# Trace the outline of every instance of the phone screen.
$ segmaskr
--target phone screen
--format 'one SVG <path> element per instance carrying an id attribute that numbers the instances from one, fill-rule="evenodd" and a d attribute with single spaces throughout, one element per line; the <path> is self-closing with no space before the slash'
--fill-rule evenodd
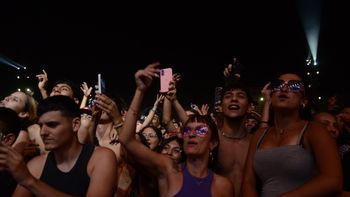
<path id="1" fill-rule="evenodd" d="M 169 83 L 172 79 L 172 68 L 164 68 L 166 69 L 161 69 L 160 72 L 160 93 L 164 93 L 168 92 L 169 87 Z"/>
<path id="2" fill-rule="evenodd" d="M 103 94 L 101 93 L 105 93 L 106 87 L 105 88 L 105 83 L 104 79 L 103 79 L 101 74 L 98 74 L 98 83 L 96 93 Z"/>

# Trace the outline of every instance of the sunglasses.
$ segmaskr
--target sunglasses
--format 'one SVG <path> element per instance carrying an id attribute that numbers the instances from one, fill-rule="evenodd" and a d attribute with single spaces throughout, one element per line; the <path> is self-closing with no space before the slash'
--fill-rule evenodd
<path id="1" fill-rule="evenodd" d="M 289 92 L 298 92 L 304 88 L 304 83 L 298 80 L 288 80 L 290 81 L 276 80 L 278 81 L 271 82 L 272 93 L 273 92 L 278 92 L 283 91 L 283 88 L 286 87 Z"/>
<path id="2" fill-rule="evenodd" d="M 196 136 L 203 137 L 207 134 L 209 129 L 208 128 L 207 126 L 198 126 L 193 129 L 189 127 L 185 127 L 183 130 L 183 134 L 184 136 L 188 136 L 192 134 L 192 131 L 195 131 Z"/>

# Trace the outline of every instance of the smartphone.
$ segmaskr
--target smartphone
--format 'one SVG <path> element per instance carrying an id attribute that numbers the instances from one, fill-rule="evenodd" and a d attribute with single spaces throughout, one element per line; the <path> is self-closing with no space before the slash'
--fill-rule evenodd
<path id="1" fill-rule="evenodd" d="M 164 93 L 168 92 L 169 88 L 169 84 L 172 79 L 172 68 L 165 68 L 160 70 L 160 93 Z"/>
<path id="2" fill-rule="evenodd" d="M 221 103 L 221 98 L 223 87 L 215 87 L 214 103 L 214 106 L 222 104 Z"/>
<path id="3" fill-rule="evenodd" d="M 98 74 L 98 82 L 97 86 L 96 93 L 101 94 L 105 93 L 106 88 L 104 79 L 103 79 L 101 74 Z"/>

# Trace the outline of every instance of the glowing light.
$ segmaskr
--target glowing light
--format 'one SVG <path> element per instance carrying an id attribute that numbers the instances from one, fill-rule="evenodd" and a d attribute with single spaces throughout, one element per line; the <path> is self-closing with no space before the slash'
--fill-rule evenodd
<path id="1" fill-rule="evenodd" d="M 20 87 L 19 89 L 18 87 L 17 91 L 21 91 Z"/>
<path id="2" fill-rule="evenodd" d="M 308 87 L 311 88 L 311 84 L 309 84 Z"/>
<path id="3" fill-rule="evenodd" d="M 312 59 L 314 63 L 313 64 L 315 67 L 317 64 L 317 52 L 319 39 L 320 25 L 321 5 L 321 1 L 317 0 L 310 0 L 306 1 L 304 0 L 300 0 L 298 1 L 299 5 L 299 14 L 303 25 L 307 40 Z M 307 61 L 307 65 L 311 65 L 308 63 Z"/>
<path id="4" fill-rule="evenodd" d="M 17 76 L 17 79 L 20 79 L 20 76 Z"/>
<path id="5" fill-rule="evenodd" d="M 322 99 L 319 95 L 318 99 L 321 100 Z"/>
<path id="6" fill-rule="evenodd" d="M 27 76 L 27 79 L 31 78 L 29 77 L 31 76 Z"/>
<path id="7" fill-rule="evenodd" d="M 260 97 L 260 101 L 264 101 L 264 98 L 262 97 Z"/>
<path id="8" fill-rule="evenodd" d="M 316 74 L 319 74 L 319 71 L 316 71 Z"/>
<path id="9" fill-rule="evenodd" d="M 27 88 L 26 90 L 27 92 L 31 92 L 30 88 Z"/>
<path id="10" fill-rule="evenodd" d="M 307 75 L 310 75 L 310 72 L 307 72 Z"/>

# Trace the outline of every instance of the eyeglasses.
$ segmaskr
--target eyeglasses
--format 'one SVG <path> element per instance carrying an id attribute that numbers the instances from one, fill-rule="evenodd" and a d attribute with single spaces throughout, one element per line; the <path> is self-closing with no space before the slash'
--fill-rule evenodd
<path id="1" fill-rule="evenodd" d="M 301 81 L 297 80 L 290 80 L 288 81 L 278 80 L 276 81 L 271 83 L 272 91 L 273 92 L 279 92 L 284 90 L 282 89 L 286 86 L 287 87 L 289 92 L 298 92 L 304 88 L 304 84 Z"/>
<path id="2" fill-rule="evenodd" d="M 207 134 L 209 129 L 208 128 L 207 126 L 198 126 L 193 129 L 189 127 L 185 127 L 183 130 L 183 132 L 184 136 L 188 136 L 191 135 L 193 130 L 195 131 L 196 135 L 196 136 L 203 137 Z"/>

